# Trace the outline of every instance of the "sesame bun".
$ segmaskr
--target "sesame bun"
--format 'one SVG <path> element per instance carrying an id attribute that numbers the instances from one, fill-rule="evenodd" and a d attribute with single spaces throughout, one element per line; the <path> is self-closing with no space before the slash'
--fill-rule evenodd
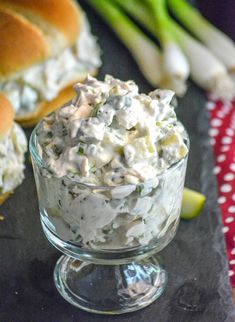
<path id="1" fill-rule="evenodd" d="M 15 113 L 14 114 L 14 110 L 11 104 L 7 98 L 0 92 L 0 137 L 4 136 L 5 133 L 12 127 Z"/>

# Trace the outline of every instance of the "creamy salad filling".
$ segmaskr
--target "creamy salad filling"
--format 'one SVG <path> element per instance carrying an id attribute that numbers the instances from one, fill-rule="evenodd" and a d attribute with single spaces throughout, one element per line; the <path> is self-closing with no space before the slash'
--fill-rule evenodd
<path id="1" fill-rule="evenodd" d="M 140 245 L 146 245 L 154 238 L 163 237 L 179 218 L 186 165 L 186 158 L 188 151 L 187 140 L 184 128 L 177 120 L 174 110 L 170 103 L 173 95 L 173 91 L 163 90 L 155 90 L 147 95 L 139 93 L 138 88 L 133 81 L 124 82 L 107 75 L 103 82 L 89 76 L 84 84 L 77 84 L 75 88 L 77 95 L 69 105 L 65 106 L 51 114 L 42 121 L 37 130 L 37 149 L 44 163 L 44 169 L 36 175 L 42 217 L 50 221 L 50 226 L 61 238 L 78 242 L 87 247 L 99 249 L 132 247 Z M 81 110 L 91 111 L 87 117 L 81 118 Z"/>
<path id="2" fill-rule="evenodd" d="M 184 157 L 187 153 L 187 147 L 184 141 L 184 127 L 177 121 L 174 109 L 170 104 L 173 95 L 173 91 L 163 90 L 156 90 L 147 95 L 138 93 L 138 88 L 132 81 L 124 82 L 107 75 L 103 82 L 89 76 L 84 84 L 77 84 L 75 88 L 77 96 L 72 103 L 63 107 L 45 119 L 38 131 L 38 136 L 43 152 L 42 157 L 48 168 L 53 175 L 59 177 L 67 175 L 75 177 L 78 181 L 102 186 L 116 186 L 126 184 L 135 184 L 151 179 Z M 84 108 L 91 109 L 91 115 L 86 118 L 80 118 L 80 108 Z"/>
<path id="3" fill-rule="evenodd" d="M 50 101 L 56 97 L 60 91 L 70 83 L 74 82 L 78 79 L 86 76 L 86 74 L 94 72 L 101 64 L 99 47 L 96 42 L 96 38 L 91 34 L 90 27 L 86 17 L 83 14 L 82 21 L 82 28 L 79 37 L 73 46 L 64 50 L 59 56 L 52 58 L 41 64 L 32 67 L 27 70 L 17 74 L 14 79 L 0 84 L 0 90 L 5 93 L 14 107 L 17 114 L 20 115 L 33 111 L 39 101 Z"/>
<path id="4" fill-rule="evenodd" d="M 13 191 L 22 181 L 24 177 L 23 170 L 24 172 L 24 154 L 27 150 L 27 140 L 23 131 L 20 126 L 14 123 L 11 129 L 7 133 L 7 134 L 0 138 L 0 195 L 1 195 L 7 192 Z"/>

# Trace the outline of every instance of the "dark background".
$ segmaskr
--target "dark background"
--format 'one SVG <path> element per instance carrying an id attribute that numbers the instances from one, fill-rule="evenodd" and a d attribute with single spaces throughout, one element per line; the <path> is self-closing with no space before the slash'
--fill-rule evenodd
<path id="1" fill-rule="evenodd" d="M 201 216 L 189 222 L 181 221 L 179 229 L 175 239 L 162 253 L 163 260 L 169 273 L 169 280 L 165 293 L 152 305 L 140 311 L 120 316 L 102 316 L 86 313 L 72 306 L 64 301 L 57 292 L 53 283 L 53 268 L 60 254 L 49 243 L 43 235 L 40 225 L 36 193 L 31 165 L 27 161 L 26 177 L 22 185 L 17 189 L 12 197 L 1 207 L 0 212 L 5 218 L 0 224 L 0 322 L 109 322 L 113 321 L 132 322 L 212 322 L 235 321 L 234 308 L 232 302 L 231 291 L 228 278 L 228 271 L 224 240 L 221 230 L 221 217 L 217 201 L 217 192 L 216 179 L 212 173 L 213 165 L 213 155 L 208 136 L 208 116 L 205 106 L 205 98 L 202 92 L 190 83 L 187 95 L 179 101 L 177 112 L 180 119 L 185 125 L 190 135 L 191 145 L 186 182 L 189 187 L 200 191 L 207 196 L 207 203 Z M 82 5 L 87 12 L 92 27 L 93 33 L 97 35 L 103 52 L 102 58 L 103 64 L 98 77 L 102 79 L 107 72 L 123 80 L 134 79 L 139 85 L 141 91 L 146 92 L 153 90 L 143 78 L 128 52 L 115 36 L 99 18 L 81 1 Z M 27 130 L 28 138 L 31 131 Z"/>
<path id="2" fill-rule="evenodd" d="M 209 19 L 214 25 L 218 27 L 223 31 L 235 41 L 235 1 L 233 0 L 196 0 L 196 3 L 198 7 L 205 17 Z"/>

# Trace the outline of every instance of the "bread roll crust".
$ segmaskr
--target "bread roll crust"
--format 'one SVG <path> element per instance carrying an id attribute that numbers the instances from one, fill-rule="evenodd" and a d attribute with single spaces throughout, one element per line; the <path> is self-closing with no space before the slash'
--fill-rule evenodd
<path id="1" fill-rule="evenodd" d="M 13 192 L 8 192 L 2 195 L 0 195 L 0 205 L 2 205 L 6 200 Z"/>
<path id="2" fill-rule="evenodd" d="M 73 0 L 0 0 L 0 82 L 6 83 L 20 77 L 28 68 L 45 62 L 50 58 L 60 54 L 64 48 L 71 47 L 78 39 L 83 21 L 82 16 L 83 15 L 77 3 Z M 61 90 L 57 98 L 50 101 L 40 101 L 33 111 L 24 115 L 17 115 L 16 120 L 24 126 L 29 127 L 33 126 L 43 117 L 65 103 L 72 98 L 74 94 L 71 83 L 66 85 L 66 88 Z M 73 84 L 84 79 L 87 75 L 87 71 L 74 76 Z M 94 75 L 97 73 L 97 68 L 89 74 Z"/>
<path id="3" fill-rule="evenodd" d="M 74 44 L 80 33 L 81 15 L 78 4 L 77 6 L 73 0 L 0 0 L 0 10 L 16 13 L 28 21 L 28 23 L 38 29 L 42 34 L 46 43 L 49 47 L 47 58 L 55 56 L 61 52 L 65 48 Z"/>
<path id="4" fill-rule="evenodd" d="M 15 115 L 14 110 L 10 102 L 4 94 L 0 92 L 0 138 L 12 127 Z"/>
<path id="5" fill-rule="evenodd" d="M 77 4 L 72 0 L 0 0 L 0 5 L 5 6 L 14 10 L 15 10 L 21 14 L 27 16 L 27 13 L 30 13 L 42 19 L 55 27 L 60 31 L 64 33 L 69 41 L 70 45 L 76 40 L 79 34 L 80 24 L 80 16 Z"/>
<path id="6" fill-rule="evenodd" d="M 0 11 L 0 78 L 4 79 L 11 74 L 28 67 L 33 64 L 38 63 L 44 60 L 48 55 L 48 47 L 46 42 L 42 34 L 39 29 L 32 25 L 24 18 L 14 13 L 6 11 Z"/>

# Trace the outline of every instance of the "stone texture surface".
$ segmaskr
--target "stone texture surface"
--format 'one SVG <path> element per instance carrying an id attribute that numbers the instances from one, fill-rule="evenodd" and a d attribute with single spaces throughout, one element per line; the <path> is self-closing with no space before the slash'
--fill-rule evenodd
<path id="1" fill-rule="evenodd" d="M 1 207 L 0 212 L 5 218 L 0 224 L 0 322 L 96 322 L 100 321 L 105 322 L 117 321 L 128 322 L 136 321 L 141 322 L 157 321 L 162 322 L 230 322 L 235 321 L 235 316 L 228 276 L 224 239 L 221 230 L 221 221 L 220 212 L 217 202 L 217 189 L 215 177 L 212 173 L 213 165 L 213 156 L 208 136 L 208 117 L 205 107 L 205 98 L 198 88 L 189 83 L 189 90 L 186 96 L 179 101 L 177 113 L 189 132 L 191 144 L 187 176 L 187 185 L 204 193 L 207 197 L 207 204 L 201 216 L 194 220 L 187 222 L 181 221 L 179 229 L 175 239 L 161 254 L 169 274 L 169 281 L 165 293 L 152 305 L 138 312 L 121 316 L 100 316 L 86 313 L 69 305 L 59 295 L 55 289 L 52 276 L 54 266 L 59 254 L 49 243 L 43 235 L 40 225 L 38 211 L 36 193 L 31 165 L 27 162 L 26 178 L 23 184 L 16 190 L 14 195 Z M 128 52 L 99 18 L 82 2 L 87 11 L 93 28 L 93 32 L 98 35 L 100 44 L 103 50 L 103 66 L 98 77 L 103 78 L 104 74 L 108 73 L 125 80 L 134 79 L 140 86 L 141 91 L 146 92 L 152 90 L 144 80 Z M 30 129 L 26 133 L 30 136 Z"/>

